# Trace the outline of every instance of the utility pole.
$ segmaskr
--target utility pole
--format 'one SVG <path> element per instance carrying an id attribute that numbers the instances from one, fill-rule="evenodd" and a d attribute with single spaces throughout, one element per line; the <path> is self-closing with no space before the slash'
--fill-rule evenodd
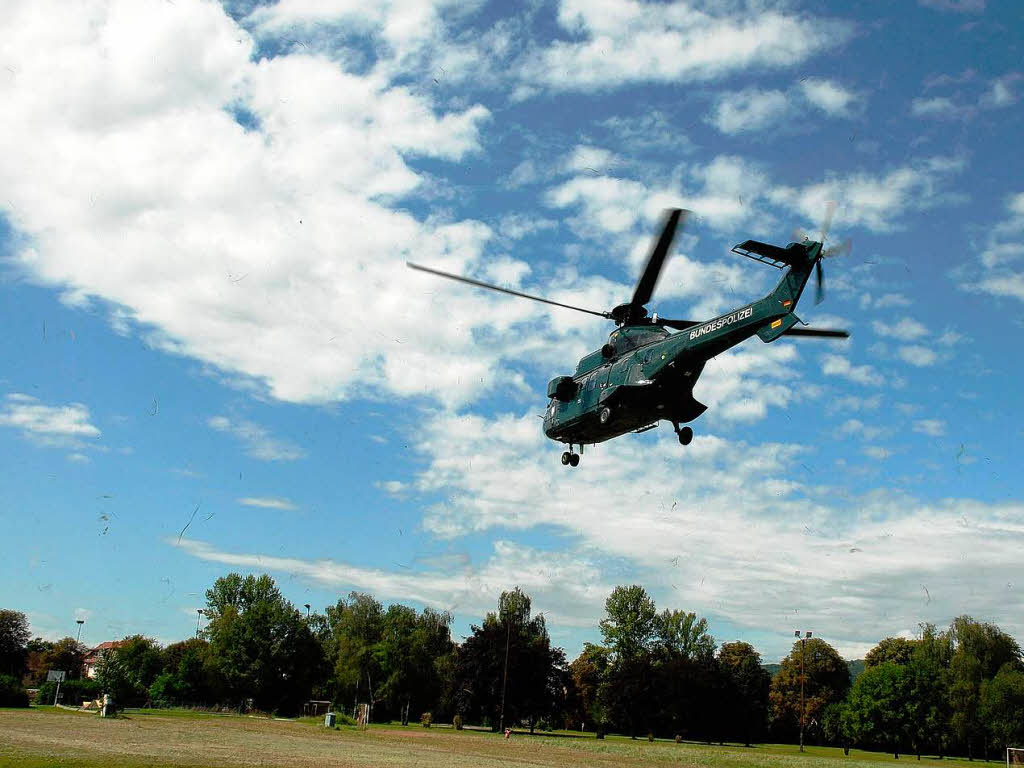
<path id="1" fill-rule="evenodd" d="M 812 631 L 805 631 L 802 638 L 800 630 L 795 630 L 794 635 L 799 639 L 801 651 L 800 694 L 800 724 L 799 751 L 804 753 L 805 704 L 805 642 L 812 637 Z"/>
<path id="2" fill-rule="evenodd" d="M 202 609 L 197 609 L 197 619 L 196 638 L 200 637 L 199 636 L 200 630 L 200 625 L 202 613 Z"/>
<path id="3" fill-rule="evenodd" d="M 76 622 L 78 625 L 78 632 L 77 636 L 76 643 L 80 644 L 80 640 L 82 628 L 83 623 L 84 625 L 84 620 L 80 619 L 77 619 Z"/>
<path id="4" fill-rule="evenodd" d="M 499 725 L 499 732 L 504 732 L 504 718 L 505 696 L 507 677 L 509 653 L 511 623 L 508 616 L 506 615 L 507 634 L 505 654 L 501 701 L 501 705 Z"/>

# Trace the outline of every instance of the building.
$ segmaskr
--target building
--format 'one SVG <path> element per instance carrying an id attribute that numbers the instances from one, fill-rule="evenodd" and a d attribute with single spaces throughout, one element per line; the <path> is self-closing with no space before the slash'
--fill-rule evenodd
<path id="1" fill-rule="evenodd" d="M 84 671 L 85 678 L 96 678 L 97 667 L 104 653 L 122 646 L 125 641 L 121 641 L 106 641 L 89 650 L 83 661 Z"/>

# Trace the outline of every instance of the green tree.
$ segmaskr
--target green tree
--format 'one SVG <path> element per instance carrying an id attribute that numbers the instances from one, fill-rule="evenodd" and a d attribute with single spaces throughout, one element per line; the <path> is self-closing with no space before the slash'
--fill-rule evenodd
<path id="1" fill-rule="evenodd" d="M 19 680 L 26 671 L 27 647 L 30 637 L 28 621 L 23 613 L 14 610 L 0 609 L 0 673 L 12 676 Z"/>
<path id="2" fill-rule="evenodd" d="M 768 697 L 771 680 L 769 673 L 763 668 L 760 654 L 747 642 L 733 642 L 722 645 L 718 655 L 719 666 L 726 680 L 728 696 L 735 704 L 732 713 L 736 727 L 731 730 L 742 738 L 746 746 L 750 746 L 751 741 L 762 733 L 767 721 L 768 711 Z"/>
<path id="3" fill-rule="evenodd" d="M 457 651 L 456 704 L 459 712 L 469 719 L 488 723 L 495 731 L 501 726 L 527 722 L 532 730 L 538 721 L 553 719 L 558 709 L 567 674 L 564 653 L 551 645 L 543 615 L 531 616 L 531 599 L 518 588 L 501 594 L 498 613 L 488 613 L 481 625 L 472 627 L 472 633 Z"/>
<path id="4" fill-rule="evenodd" d="M 638 728 L 648 729 L 655 706 L 653 699 L 653 652 L 658 635 L 659 619 L 654 601 L 640 585 L 616 586 L 605 602 L 606 615 L 599 625 L 605 644 L 613 651 L 612 662 L 606 677 L 603 699 L 608 703 L 610 717 L 625 724 L 632 738 L 636 738 Z"/>
<path id="5" fill-rule="evenodd" d="M 867 747 L 886 747 L 897 757 L 910 738 L 913 719 L 913 680 L 911 671 L 904 665 L 889 661 L 868 667 L 854 684 L 842 714 L 844 730 L 857 743 Z"/>
<path id="6" fill-rule="evenodd" d="M 333 699 L 340 707 L 343 702 L 351 700 L 353 704 L 353 718 L 360 703 L 368 703 L 371 716 L 384 681 L 384 675 L 381 667 L 382 655 L 380 646 L 384 629 L 384 613 L 382 605 L 369 595 L 351 591 L 347 599 L 339 599 L 335 605 L 327 607 L 326 618 L 329 629 L 329 662 L 333 662 L 335 687 Z"/>
<path id="7" fill-rule="evenodd" d="M 61 670 L 66 671 L 69 679 L 75 679 L 81 676 L 87 649 L 73 638 L 65 637 L 53 643 L 47 648 L 41 652 L 41 660 L 42 666 L 45 671 Z"/>
<path id="8" fill-rule="evenodd" d="M 987 748 L 987 734 L 981 714 L 981 688 L 984 681 L 993 678 L 1004 667 L 1016 670 L 1022 670 L 1021 649 L 1014 639 L 994 625 L 978 622 L 968 616 L 960 616 L 953 620 L 949 630 L 949 637 L 953 650 L 949 665 L 949 700 L 951 712 L 950 723 L 952 731 L 960 742 L 966 745 L 969 758 L 973 759 L 974 750 L 979 741 Z"/>
<path id="9" fill-rule="evenodd" d="M 608 720 L 608 710 L 605 702 L 601 696 L 601 689 L 605 682 L 610 664 L 611 650 L 605 647 L 585 642 L 582 652 L 569 666 L 572 695 L 569 712 L 573 727 L 583 728 L 588 724 L 599 733 L 603 733 Z"/>
<path id="10" fill-rule="evenodd" d="M 980 713 L 994 740 L 1004 750 L 1009 746 L 1017 746 L 1024 743 L 1024 673 L 1007 663 L 992 679 L 982 683 L 980 698 Z"/>
<path id="11" fill-rule="evenodd" d="M 212 702 L 217 696 L 216 678 L 211 662 L 208 642 L 200 638 L 192 638 L 167 646 L 163 652 L 163 672 L 158 675 L 149 688 L 149 697 L 153 703 L 178 703 L 199 704 Z"/>
<path id="12" fill-rule="evenodd" d="M 867 653 L 864 660 L 865 668 L 870 668 L 888 662 L 899 664 L 909 664 L 917 642 L 900 637 L 886 637 Z"/>
<path id="13" fill-rule="evenodd" d="M 821 724 L 825 708 L 834 702 L 842 702 L 850 688 L 849 667 L 830 644 L 819 638 L 806 639 L 803 652 L 804 662 L 804 679 L 805 725 L 813 734 L 815 722 Z M 780 737 L 790 739 L 799 731 L 800 720 L 801 662 L 801 642 L 797 640 L 788 656 L 782 661 L 779 671 L 772 680 L 770 691 L 773 728 Z"/>
<path id="14" fill-rule="evenodd" d="M 206 615 L 209 621 L 205 632 L 209 640 L 212 665 L 224 681 L 227 695 L 240 704 L 250 697 L 258 709 L 269 711 L 296 712 L 309 695 L 315 678 L 322 669 L 321 648 L 303 616 L 281 595 L 272 578 L 266 575 L 243 577 L 233 573 L 217 580 L 207 592 Z"/>

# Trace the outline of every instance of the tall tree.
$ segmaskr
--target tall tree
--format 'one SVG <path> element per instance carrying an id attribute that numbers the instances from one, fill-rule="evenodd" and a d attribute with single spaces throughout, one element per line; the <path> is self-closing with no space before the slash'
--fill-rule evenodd
<path id="1" fill-rule="evenodd" d="M 900 637 L 887 637 L 882 640 L 864 656 L 865 668 L 870 668 L 888 662 L 900 664 L 909 664 L 917 642 Z"/>
<path id="2" fill-rule="evenodd" d="M 608 670 L 610 666 L 611 650 L 605 647 L 585 642 L 582 652 L 569 666 L 572 695 L 569 712 L 573 727 L 585 728 L 588 724 L 599 733 L 603 733 L 608 721 L 608 709 L 601 695 L 601 689 L 607 677 Z"/>
<path id="3" fill-rule="evenodd" d="M 526 721 L 532 729 L 539 719 L 551 719 L 556 705 L 555 696 L 560 694 L 566 672 L 564 653 L 551 645 L 543 615 L 531 616 L 531 599 L 518 588 L 501 594 L 498 612 L 488 614 L 480 626 L 472 625 L 472 633 L 459 649 L 457 657 L 457 705 L 460 712 L 471 719 L 480 718 L 497 730 L 502 723 L 509 725 Z"/>
<path id="4" fill-rule="evenodd" d="M 1008 747 L 1024 744 L 1024 673 L 1007 663 L 992 679 L 982 682 L 980 700 L 980 713 L 994 740 L 1004 750 Z"/>
<path id="5" fill-rule="evenodd" d="M 1021 648 L 1013 638 L 992 624 L 978 622 L 968 616 L 960 616 L 953 621 L 948 632 L 953 649 L 949 665 L 949 697 L 951 712 L 950 722 L 954 733 L 967 748 L 969 758 L 973 758 L 976 745 L 987 746 L 987 735 L 980 711 L 982 682 L 993 677 L 1004 667 L 1022 670 Z"/>
<path id="6" fill-rule="evenodd" d="M 384 682 L 381 664 L 383 658 L 380 645 L 384 629 L 384 609 L 372 596 L 352 591 L 347 598 L 338 600 L 336 604 L 327 608 L 327 622 L 330 628 L 335 684 L 334 702 L 344 707 L 343 702 L 351 701 L 353 705 L 353 717 L 358 704 L 368 704 L 371 717 Z"/>
<path id="7" fill-rule="evenodd" d="M 819 638 L 806 639 L 803 650 L 804 678 L 805 725 L 814 731 L 813 724 L 822 722 L 824 711 L 831 703 L 842 701 L 850 687 L 849 669 L 846 663 L 831 645 Z M 800 722 L 801 678 L 801 641 L 796 641 L 789 655 L 782 662 L 779 671 L 772 680 L 770 694 L 772 709 L 773 727 L 780 737 L 793 738 L 798 731 Z"/>
<path id="8" fill-rule="evenodd" d="M 867 668 L 853 686 L 843 713 L 844 729 L 856 742 L 866 747 L 887 747 L 897 757 L 910 738 L 913 719 L 912 673 L 906 665 L 889 661 Z"/>
<path id="9" fill-rule="evenodd" d="M 605 699 L 611 706 L 611 714 L 625 723 L 632 738 L 636 738 L 638 728 L 650 727 L 650 717 L 654 709 L 652 697 L 653 658 L 652 654 L 658 634 L 659 620 L 654 601 L 640 585 L 617 586 L 605 602 L 606 617 L 600 622 L 600 631 L 605 642 L 613 651 L 612 663 L 607 675 Z"/>
<path id="10" fill-rule="evenodd" d="M 20 679 L 26 670 L 27 646 L 30 637 L 28 621 L 23 613 L 14 610 L 0 609 L 0 674 L 7 674 Z"/>
<path id="11" fill-rule="evenodd" d="M 735 703 L 732 713 L 735 725 L 730 731 L 741 737 L 747 747 L 762 733 L 767 722 L 768 712 L 768 699 L 771 677 L 762 665 L 760 654 L 747 642 L 734 642 L 722 644 L 719 654 L 719 667 L 726 679 L 729 698 Z"/>
<path id="12" fill-rule="evenodd" d="M 256 707 L 268 711 L 295 712 L 309 696 L 314 678 L 322 666 L 321 649 L 304 618 L 281 594 L 271 577 L 264 575 L 243 577 L 234 572 L 217 580 L 207 594 L 206 614 L 209 620 L 206 630 L 210 643 L 210 653 L 213 664 L 224 680 L 229 695 L 238 702 L 251 698 Z"/>

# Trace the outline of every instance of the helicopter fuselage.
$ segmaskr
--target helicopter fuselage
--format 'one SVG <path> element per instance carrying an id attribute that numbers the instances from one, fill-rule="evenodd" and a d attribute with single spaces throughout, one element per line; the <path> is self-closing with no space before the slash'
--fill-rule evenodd
<path id="1" fill-rule="evenodd" d="M 573 376 L 555 378 L 549 386 L 550 401 L 544 416 L 544 431 L 547 437 L 571 446 L 599 443 L 629 432 L 644 431 L 657 425 L 660 420 L 670 421 L 676 426 L 697 419 L 707 408 L 693 398 L 693 388 L 709 359 L 757 334 L 765 341 L 772 341 L 799 321 L 793 311 L 807 274 L 795 274 L 790 270 L 777 289 L 760 300 L 672 334 L 654 323 L 622 326 L 612 333 L 605 347 L 582 358 Z"/>

